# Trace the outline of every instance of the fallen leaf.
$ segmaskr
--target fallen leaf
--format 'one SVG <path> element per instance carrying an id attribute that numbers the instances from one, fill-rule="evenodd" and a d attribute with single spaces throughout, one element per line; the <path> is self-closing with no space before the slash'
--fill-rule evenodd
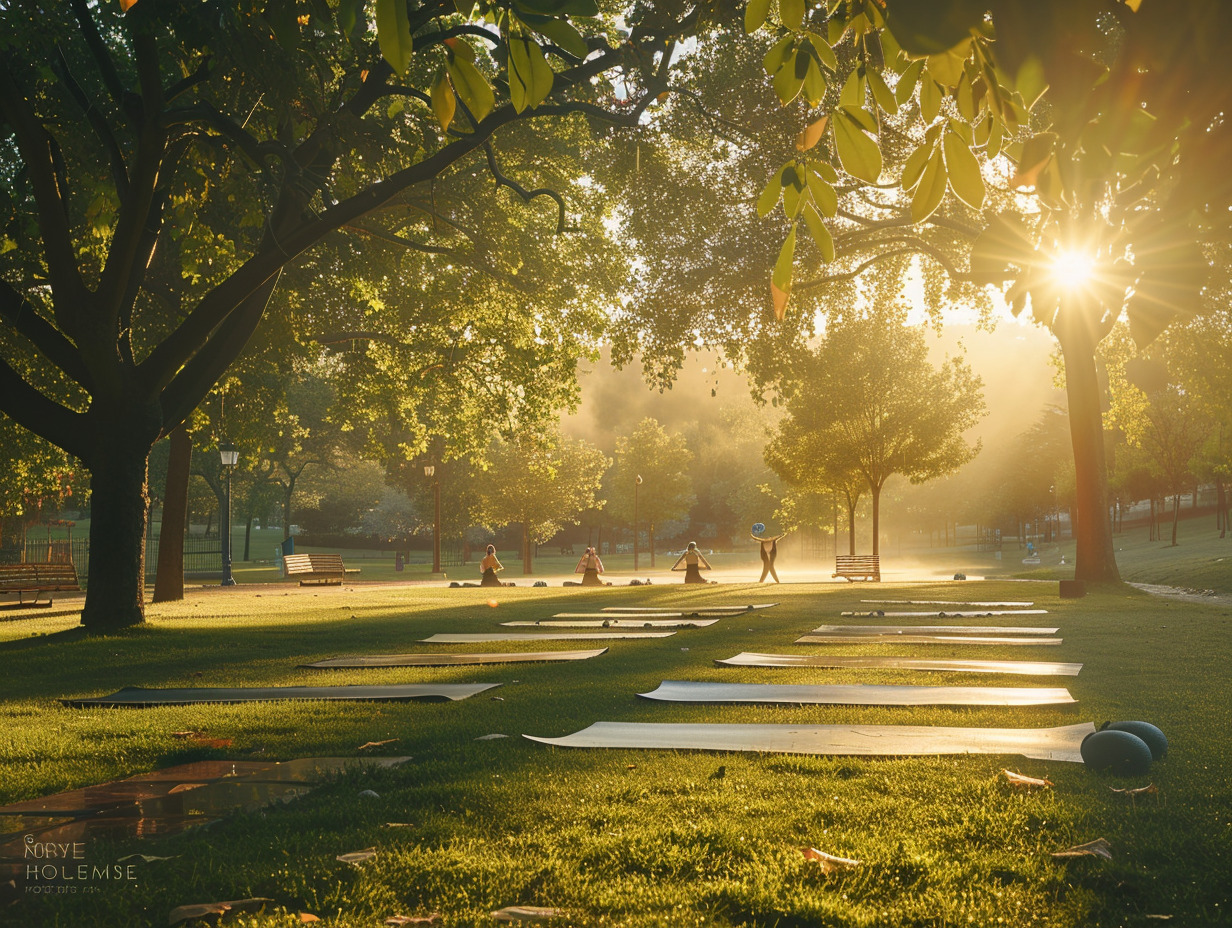
<path id="1" fill-rule="evenodd" d="M 497 733 L 491 733 L 476 738 L 473 740 L 482 741 L 504 739 L 509 737 L 508 735 Z"/>
<path id="2" fill-rule="evenodd" d="M 255 897 L 246 899 L 180 906 L 170 912 L 168 918 L 168 925 L 172 926 L 188 920 L 203 918 L 213 915 L 220 915 L 233 911 L 255 911 L 260 909 L 267 903 L 274 902 L 273 898 Z"/>
<path id="3" fill-rule="evenodd" d="M 374 847 L 359 851 L 346 853 L 337 856 L 336 860 L 340 862 L 357 865 L 371 859 L 377 855 L 377 851 Z"/>
<path id="4" fill-rule="evenodd" d="M 1104 838 L 1099 838 L 1090 842 L 1052 853 L 1053 858 L 1065 858 L 1087 856 L 1096 856 L 1111 860 L 1112 856 L 1109 843 Z"/>
<path id="5" fill-rule="evenodd" d="M 829 854 L 812 847 L 800 848 L 805 860 L 819 862 L 823 874 L 830 874 L 840 870 L 856 868 L 862 864 L 860 860 L 844 858 Z"/>
<path id="6" fill-rule="evenodd" d="M 1149 794 L 1158 793 L 1158 789 L 1156 785 L 1152 783 L 1144 787 L 1134 788 L 1121 788 L 1109 787 L 1112 792 L 1128 796 L 1132 798 L 1143 794 Z"/>
<path id="7" fill-rule="evenodd" d="M 1053 786 L 1052 782 L 1046 779 L 1031 777 L 1005 769 L 1002 771 L 1010 786 L 1024 788 L 1048 788 Z"/>
<path id="8" fill-rule="evenodd" d="M 358 747 L 357 750 L 362 751 L 373 748 L 384 746 L 389 744 L 396 743 L 399 739 L 395 738 L 378 741 L 370 741 Z"/>
<path id="9" fill-rule="evenodd" d="M 301 912 L 297 914 L 300 922 L 305 924 L 312 923 L 317 923 L 321 921 L 319 917 L 313 914 L 305 912 Z"/>
<path id="10" fill-rule="evenodd" d="M 394 928 L 402 928 L 402 926 L 419 925 L 429 925 L 434 924 L 441 919 L 440 913 L 434 912 L 426 916 L 407 916 L 397 915 L 389 917 L 385 920 L 384 925 Z"/>
<path id="11" fill-rule="evenodd" d="M 558 908 L 530 906 L 510 906 L 491 912 L 491 917 L 498 921 L 506 922 L 519 921 L 545 921 L 562 916 L 564 911 Z"/>

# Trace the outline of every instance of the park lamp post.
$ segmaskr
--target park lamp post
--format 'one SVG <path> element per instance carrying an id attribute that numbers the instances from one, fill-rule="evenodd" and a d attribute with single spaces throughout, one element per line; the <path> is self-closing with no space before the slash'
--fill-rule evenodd
<path id="1" fill-rule="evenodd" d="M 231 540 L 230 536 L 232 512 L 231 499 L 231 484 L 232 472 L 238 461 L 238 452 L 234 444 L 228 441 L 219 442 L 219 451 L 221 463 L 225 471 L 225 498 L 221 532 L 222 586 L 234 586 L 236 582 L 232 574 Z"/>
<path id="2" fill-rule="evenodd" d="M 441 573 L 440 524 L 441 516 L 440 482 L 439 478 L 435 478 L 435 464 L 424 464 L 424 474 L 426 478 L 433 481 L 434 495 L 433 553 L 433 559 L 432 574 L 436 575 Z"/>
<path id="3" fill-rule="evenodd" d="M 1051 532 L 1052 536 L 1052 541 L 1059 544 L 1060 536 L 1059 509 L 1057 503 L 1056 487 L 1055 484 L 1050 486 L 1050 492 L 1052 496 L 1052 521 L 1053 527 Z"/>
<path id="4" fill-rule="evenodd" d="M 634 567 L 636 572 L 639 568 L 639 534 L 638 511 L 638 490 L 643 481 L 643 479 L 639 473 L 635 478 L 634 499 Z"/>

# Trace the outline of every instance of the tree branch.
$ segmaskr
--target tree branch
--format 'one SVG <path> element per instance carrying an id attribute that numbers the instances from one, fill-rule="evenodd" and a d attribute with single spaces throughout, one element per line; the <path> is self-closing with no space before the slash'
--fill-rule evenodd
<path id="1" fill-rule="evenodd" d="M 62 82 L 78 105 L 94 130 L 107 154 L 113 182 L 121 200 L 127 199 L 129 192 L 129 179 L 124 158 L 114 134 L 100 110 L 88 98 L 72 74 L 62 49 L 56 47 L 57 58 L 54 66 Z"/>
<path id="2" fill-rule="evenodd" d="M 4 318 L 42 354 L 65 374 L 87 390 L 91 390 L 92 380 L 75 347 L 63 334 L 37 312 L 33 305 L 6 281 L 0 280 L 0 315 Z"/>
<path id="3" fill-rule="evenodd" d="M 850 271 L 828 275 L 799 283 L 794 289 L 801 292 L 819 288 L 831 283 L 849 281 L 859 277 L 863 272 L 889 258 L 904 254 L 920 254 L 931 258 L 941 265 L 951 279 L 960 282 L 973 282 L 970 273 L 959 270 L 945 254 L 935 247 L 917 238 L 907 238 L 889 239 L 886 243 L 897 240 L 904 243 L 900 247 L 879 253 L 863 262 Z"/>
<path id="4" fill-rule="evenodd" d="M 85 440 L 88 430 L 84 415 L 77 413 L 50 399 L 31 385 L 4 360 L 0 358 L 0 409 L 18 424 L 88 463 L 87 454 L 90 444 Z"/>
<path id="5" fill-rule="evenodd" d="M 137 116 L 132 105 L 132 101 L 120 77 L 108 47 L 101 37 L 86 0 L 71 0 L 71 5 L 80 30 L 100 73 L 103 83 L 115 103 L 126 115 L 131 123 L 136 123 Z"/>
<path id="6" fill-rule="evenodd" d="M 556 202 L 558 209 L 558 217 L 556 234 L 563 234 L 566 227 L 566 205 L 563 197 L 558 193 L 547 188 L 537 188 L 533 190 L 528 190 L 516 182 L 509 179 L 500 169 L 496 161 L 495 153 L 490 138 L 483 143 L 489 170 L 496 181 L 498 191 L 503 186 L 507 186 L 522 198 L 524 203 L 528 204 L 535 198 L 541 196 L 547 196 Z"/>

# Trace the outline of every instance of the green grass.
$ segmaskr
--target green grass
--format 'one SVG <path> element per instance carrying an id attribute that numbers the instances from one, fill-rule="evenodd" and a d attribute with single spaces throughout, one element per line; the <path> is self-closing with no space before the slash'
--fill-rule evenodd
<path id="1" fill-rule="evenodd" d="M 174 859 L 139 864 L 139 881 L 100 893 L 25 900 L 0 912 L 0 925 L 161 926 L 175 905 L 259 895 L 277 900 L 264 914 L 232 916 L 223 925 L 295 925 L 302 910 L 339 926 L 379 926 L 391 915 L 442 912 L 444 925 L 492 925 L 488 911 L 512 904 L 559 906 L 580 926 L 795 926 L 1138 925 L 1150 914 L 1173 915 L 1173 925 L 1227 924 L 1232 897 L 1232 724 L 1227 685 L 1232 607 L 1165 602 L 1119 587 L 1061 603 L 1054 585 L 1001 581 L 975 584 L 785 585 L 772 591 L 732 585 L 685 591 L 680 585 L 598 591 L 525 588 L 499 591 L 497 608 L 487 605 L 489 591 L 414 587 L 194 591 L 184 603 L 151 608 L 148 626 L 121 636 L 87 640 L 71 630 L 75 616 L 55 614 L 0 624 L 0 802 L 10 802 L 206 757 L 254 759 L 355 754 L 360 743 L 398 738 L 385 752 L 412 757 L 397 769 L 348 772 L 295 801 L 169 838 L 116 847 L 90 845 L 90 859 L 108 860 L 135 851 Z M 1161 791 L 1132 803 L 1107 787 L 1143 784 L 1095 775 L 1079 765 L 977 755 L 890 759 L 547 748 L 516 736 L 567 734 L 599 720 L 925 724 L 1030 728 L 1116 718 L 1146 718 L 1167 732 L 1173 751 L 1150 775 Z M 793 638 L 871 596 L 924 599 L 1031 599 L 1052 610 L 1066 640 L 1060 648 L 980 648 L 978 656 L 1084 661 L 1080 677 L 1053 679 L 893 672 L 717 668 L 712 661 L 745 650 L 803 652 Z M 435 631 L 489 631 L 498 622 L 608 604 L 677 604 L 701 598 L 731 602 L 777 598 L 781 607 L 654 641 L 612 641 L 608 653 L 586 662 L 483 667 L 310 671 L 296 664 L 341 653 L 480 649 L 415 643 Z M 657 705 L 635 698 L 664 679 L 1069 686 L 1078 706 L 999 709 Z M 105 710 L 63 709 L 58 697 L 105 694 L 123 686 L 344 684 L 424 681 L 501 682 L 502 688 L 455 704 L 284 703 Z M 1112 844 L 1114 860 L 1054 861 L 1048 852 L 1103 836 Z M 806 845 L 865 862 L 853 871 L 827 876 L 798 853 Z M 999 776 L 1003 767 L 1053 780 L 1050 792 L 1016 793 Z M 234 742 L 226 750 L 187 747 L 170 733 L 186 728 Z M 335 855 L 371 846 L 381 853 L 359 868 L 336 862 Z M 475 742 L 492 731 L 514 737 Z"/>

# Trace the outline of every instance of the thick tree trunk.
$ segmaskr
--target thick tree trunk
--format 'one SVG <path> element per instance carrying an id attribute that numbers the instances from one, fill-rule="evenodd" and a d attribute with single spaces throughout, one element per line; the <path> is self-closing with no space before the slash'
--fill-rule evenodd
<path id="1" fill-rule="evenodd" d="M 140 624 L 144 621 L 144 572 L 146 529 L 149 504 L 147 488 L 147 462 L 157 431 L 147 438 L 131 426 L 130 414 L 117 416 L 100 427 L 103 435 L 88 463 L 91 471 L 91 507 L 90 556 L 86 597 L 81 622 L 92 634 L 103 634 Z"/>
<path id="2" fill-rule="evenodd" d="M 1155 500 L 1152 496 L 1150 500 L 1149 517 L 1149 532 L 1148 541 L 1156 541 L 1156 511 Z"/>
<path id="3" fill-rule="evenodd" d="M 181 425 L 170 434 L 170 451 L 159 540 L 158 561 L 153 598 L 153 602 L 178 601 L 184 597 L 183 573 L 183 549 L 187 518 L 192 442 L 185 428 Z"/>
<path id="4" fill-rule="evenodd" d="M 881 486 L 870 486 L 872 497 L 872 554 L 875 556 L 879 555 L 879 502 Z"/>
<path id="5" fill-rule="evenodd" d="M 250 546 L 252 529 L 254 517 L 251 507 L 247 514 L 244 541 L 244 547 L 242 561 L 247 563 L 250 559 Z"/>
<path id="6" fill-rule="evenodd" d="M 283 497 L 282 501 L 283 519 L 283 540 L 285 541 L 291 537 L 291 505 L 295 479 L 291 479 L 289 482 L 283 485 Z"/>
<path id="7" fill-rule="evenodd" d="M 1219 532 L 1219 536 L 1221 539 L 1226 537 L 1229 516 L 1227 488 L 1222 480 L 1216 478 L 1216 485 L 1217 501 L 1216 505 L 1217 517 L 1217 523 L 1216 527 Z"/>
<path id="8" fill-rule="evenodd" d="M 1075 579 L 1093 582 L 1112 582 L 1119 581 L 1108 509 L 1108 492 L 1100 393 L 1096 372 L 1094 335 L 1083 327 L 1081 320 L 1073 320 L 1067 330 L 1059 329 L 1057 333 L 1063 355 L 1075 467 L 1077 523 L 1075 527 L 1076 542 Z"/>
<path id="9" fill-rule="evenodd" d="M 849 555 L 856 555 L 856 536 L 855 532 L 856 512 L 856 504 L 849 500 L 847 508 L 848 510 L 848 531 Z"/>

